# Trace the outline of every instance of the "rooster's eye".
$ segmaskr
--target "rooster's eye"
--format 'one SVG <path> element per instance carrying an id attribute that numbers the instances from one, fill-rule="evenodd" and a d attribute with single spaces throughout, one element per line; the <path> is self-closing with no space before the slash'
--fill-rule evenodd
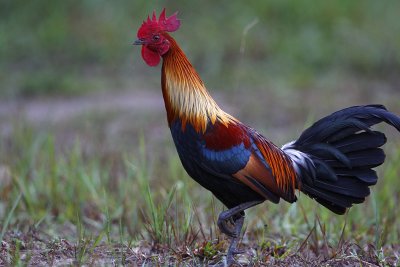
<path id="1" fill-rule="evenodd" d="M 158 41 L 160 38 L 160 36 L 159 35 L 155 35 L 152 37 L 154 41 Z"/>

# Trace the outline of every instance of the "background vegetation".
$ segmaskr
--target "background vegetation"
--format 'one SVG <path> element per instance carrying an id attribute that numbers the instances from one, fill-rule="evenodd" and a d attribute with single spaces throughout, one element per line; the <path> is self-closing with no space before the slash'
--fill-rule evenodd
<path id="1" fill-rule="evenodd" d="M 400 69 L 400 24 L 398 20 L 400 1 L 260 1 L 256 3 L 244 3 L 240 1 L 93 1 L 0 1 L 0 238 L 1 242 L 0 263 L 17 264 L 24 262 L 47 264 L 120 263 L 214 263 L 220 261 L 227 244 L 215 225 L 216 216 L 224 207 L 189 178 L 181 167 L 166 126 L 159 84 L 159 68 L 151 69 L 142 62 L 139 48 L 131 46 L 141 23 L 152 10 L 160 11 L 166 5 L 168 15 L 177 9 L 183 25 L 174 35 L 216 98 L 226 110 L 258 129 L 279 145 L 297 137 L 302 129 L 318 118 L 342 107 L 358 104 L 381 103 L 400 115 L 399 73 Z M 378 170 L 381 177 L 365 204 L 354 206 L 346 216 L 335 216 L 301 194 L 297 204 L 262 205 L 249 211 L 243 244 L 247 252 L 242 262 L 278 264 L 296 263 L 307 265 L 336 260 L 352 260 L 356 262 L 393 265 L 399 264 L 400 216 L 397 204 L 400 200 L 400 139 L 398 133 L 387 127 L 379 127 L 388 133 L 387 162 Z"/>
<path id="2" fill-rule="evenodd" d="M 220 89 L 243 88 L 265 88 L 265 84 L 283 80 L 293 87 L 307 87 L 318 79 L 329 78 L 334 81 L 339 76 L 356 75 L 387 78 L 397 76 L 399 68 L 400 26 L 397 22 L 400 3 L 388 1 L 336 1 L 332 3 L 317 2 L 308 0 L 296 1 L 262 1 L 244 4 L 239 1 L 204 1 L 197 3 L 186 1 L 121 1 L 115 2 L 90 0 L 80 1 L 1 1 L 0 35 L 1 79 L 4 83 L 2 95 L 12 96 L 46 94 L 80 93 L 96 89 L 120 88 L 122 83 L 149 85 L 148 78 L 154 83 L 158 83 L 153 72 L 148 71 L 139 58 L 138 50 L 130 45 L 135 40 L 137 28 L 148 13 L 166 6 L 169 13 L 179 10 L 182 28 L 174 35 L 207 81 Z M 140 74 L 132 77 L 132 73 Z"/>

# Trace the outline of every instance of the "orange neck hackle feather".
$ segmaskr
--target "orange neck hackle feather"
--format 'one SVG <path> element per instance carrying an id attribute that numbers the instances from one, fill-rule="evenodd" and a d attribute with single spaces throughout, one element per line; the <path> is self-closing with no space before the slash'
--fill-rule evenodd
<path id="1" fill-rule="evenodd" d="M 162 76 L 162 89 L 164 101 L 167 113 L 168 123 L 170 124 L 177 119 L 181 120 L 183 131 L 188 123 L 199 133 L 204 133 L 207 128 L 207 124 L 219 122 L 228 127 L 233 124 L 241 124 L 238 120 L 222 110 L 213 99 L 208 92 L 200 77 L 174 39 L 166 33 L 164 33 L 170 43 L 170 48 L 168 52 L 163 55 Z M 275 147 L 266 140 L 260 138 L 260 142 L 256 142 L 261 152 L 271 166 L 272 172 L 276 180 L 277 186 L 284 192 L 290 192 L 288 199 L 293 199 L 296 182 L 295 174 L 292 166 L 286 156 L 276 147 Z"/>
<path id="2" fill-rule="evenodd" d="M 170 50 L 163 56 L 162 75 L 162 88 L 169 124 L 176 119 L 181 119 L 183 130 L 189 122 L 197 132 L 205 132 L 208 123 L 211 122 L 213 124 L 218 121 L 226 125 L 231 122 L 236 121 L 233 117 L 226 113 L 220 108 L 209 94 L 203 82 L 187 58 L 174 39 L 165 32 L 165 35 L 170 43 Z"/>

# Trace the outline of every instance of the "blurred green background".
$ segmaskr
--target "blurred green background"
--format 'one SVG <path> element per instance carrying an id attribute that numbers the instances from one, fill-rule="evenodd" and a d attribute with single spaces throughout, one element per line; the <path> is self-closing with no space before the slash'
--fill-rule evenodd
<path id="1" fill-rule="evenodd" d="M 196 240 L 212 240 L 219 235 L 215 224 L 216 214 L 224 207 L 186 175 L 177 156 L 167 125 L 160 87 L 160 67 L 151 68 L 142 61 L 139 47 L 131 45 L 142 22 L 154 9 L 158 13 L 166 6 L 168 15 L 177 10 L 182 21 L 180 29 L 172 34 L 189 58 L 222 108 L 247 124 L 257 129 L 276 144 L 281 145 L 297 137 L 305 127 L 325 115 L 344 107 L 360 104 L 380 103 L 396 114 L 400 114 L 400 1 L 353 0 L 327 1 L 298 0 L 238 1 L 168 1 L 122 0 L 116 1 L 94 0 L 44 1 L 2 0 L 0 4 L 0 225 L 6 241 L 13 238 L 6 230 L 27 232 L 33 225 L 46 233 L 45 243 L 54 239 L 75 237 L 79 248 L 82 237 L 101 240 L 105 234 L 109 243 L 144 239 L 155 243 L 186 244 L 190 231 Z M 387 162 L 378 169 L 381 178 L 366 202 L 351 209 L 348 216 L 336 216 L 303 195 L 296 204 L 262 205 L 249 211 L 247 221 L 249 237 L 243 240 L 262 244 L 268 236 L 283 236 L 275 244 L 283 245 L 294 236 L 301 245 L 316 224 L 317 215 L 327 226 L 328 238 L 335 248 L 341 238 L 342 226 L 347 223 L 344 238 L 355 241 L 361 247 L 372 242 L 377 249 L 400 240 L 399 180 L 400 140 L 398 132 L 388 127 L 377 126 L 387 134 L 389 142 L 385 147 Z M 206 233 L 202 238 L 193 233 L 204 227 Z"/>
<path id="2" fill-rule="evenodd" d="M 205 81 L 214 88 L 225 90 L 244 88 L 264 88 L 268 85 L 290 88 L 301 88 L 313 85 L 318 80 L 328 83 L 350 76 L 397 81 L 400 68 L 400 44 L 399 1 L 313 1 L 309 0 L 291 1 L 276 0 L 251 2 L 235 1 L 136 1 L 129 0 L 111 1 L 92 0 L 48 1 L 15 1 L 0 1 L 0 97 L 12 97 L 46 95 L 73 95 L 95 90 L 106 90 L 154 85 L 158 87 L 159 77 L 145 66 L 140 57 L 140 49 L 131 45 L 141 22 L 153 10 L 160 11 L 165 5 L 168 14 L 178 10 L 183 25 L 174 35 Z"/>

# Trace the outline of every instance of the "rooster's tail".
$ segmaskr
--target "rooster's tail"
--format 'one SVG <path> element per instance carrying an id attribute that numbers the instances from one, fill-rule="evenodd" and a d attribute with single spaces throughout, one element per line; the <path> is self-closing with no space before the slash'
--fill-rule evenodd
<path id="1" fill-rule="evenodd" d="M 353 204 L 362 203 L 370 193 L 369 186 L 376 184 L 378 178 L 376 173 L 372 168 L 381 165 L 385 159 L 385 154 L 380 147 L 387 142 L 384 133 L 370 130 L 370 127 L 381 122 L 385 122 L 393 126 L 400 131 L 400 118 L 389 112 L 381 105 L 368 105 L 351 107 L 336 112 L 320 120 L 304 131 L 298 140 L 284 145 L 282 149 L 292 160 L 298 176 L 300 190 L 335 213 L 342 214 Z"/>

